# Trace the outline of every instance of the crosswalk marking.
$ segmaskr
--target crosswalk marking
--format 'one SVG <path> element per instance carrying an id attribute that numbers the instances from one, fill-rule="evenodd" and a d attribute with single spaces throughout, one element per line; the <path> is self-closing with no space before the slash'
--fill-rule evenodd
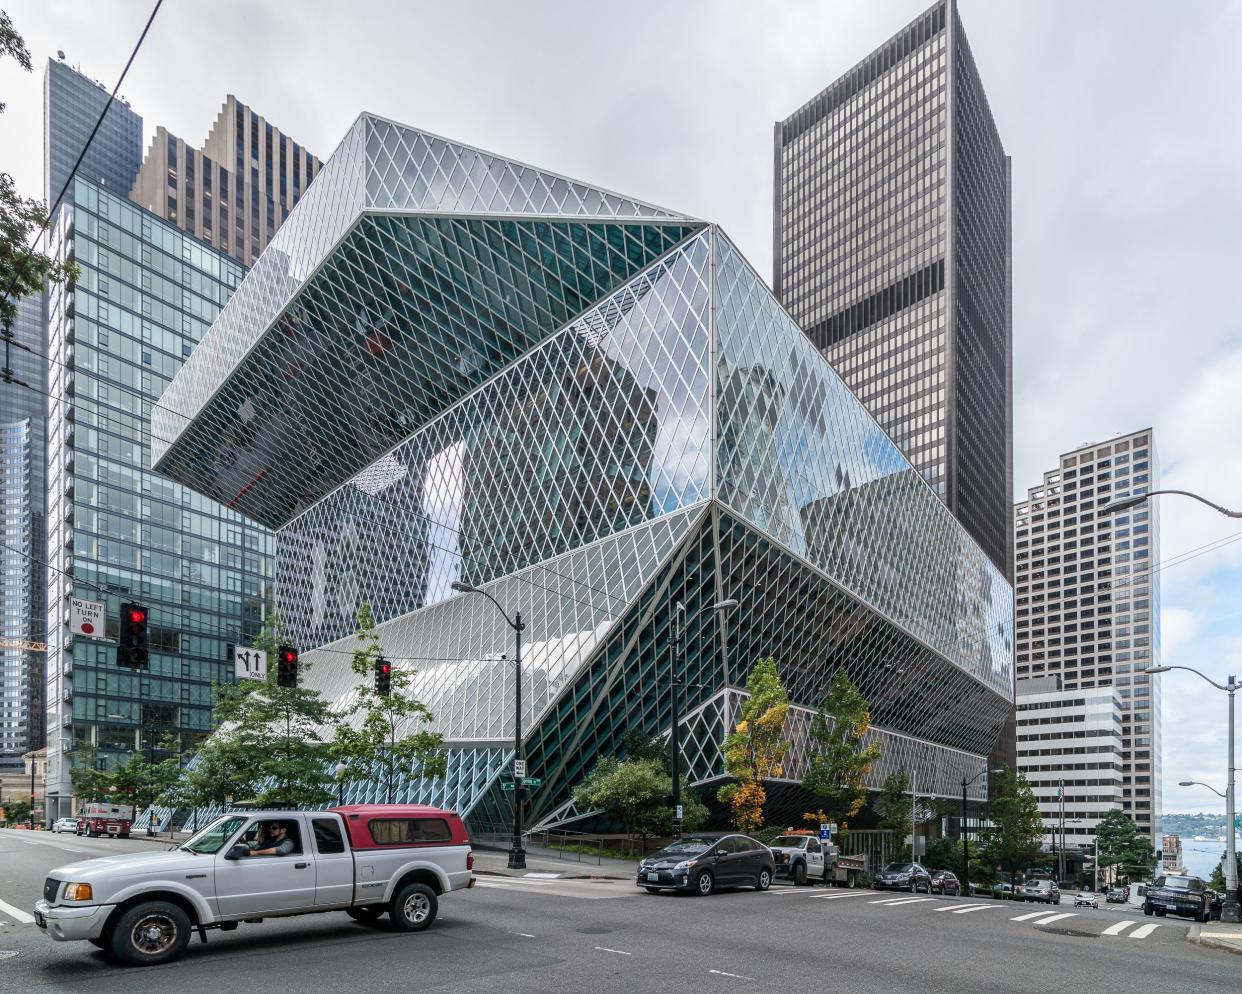
<path id="1" fill-rule="evenodd" d="M 476 877 L 475 889 L 495 889 L 504 892 L 548 895 L 554 897 L 562 897 L 588 900 L 625 898 L 639 896 L 638 889 L 596 884 L 584 884 L 583 889 L 577 889 L 568 881 L 530 881 L 523 878 L 512 878 L 504 882 Z M 548 886 L 553 883 L 559 886 Z"/>
<path id="2" fill-rule="evenodd" d="M 1038 911 L 1017 916 L 1010 919 L 1012 921 L 1016 921 L 1021 922 L 1040 917 L 1047 913 L 1044 911 Z"/>
<path id="3" fill-rule="evenodd" d="M 1117 935 L 1125 931 L 1128 927 L 1136 924 L 1136 921 L 1130 920 L 1123 920 L 1105 929 L 1101 934 L 1104 935 Z"/>
<path id="4" fill-rule="evenodd" d="M 1128 938 L 1137 939 L 1142 939 L 1147 937 L 1156 929 L 1160 927 L 1160 924 L 1144 924 L 1129 933 Z"/>
<path id="5" fill-rule="evenodd" d="M 34 917 L 28 913 L 5 902 L 0 899 L 0 911 L 13 918 L 19 923 L 24 924 L 34 924 Z"/>
<path id="6" fill-rule="evenodd" d="M 816 895 L 818 899 L 825 900 L 835 900 L 844 898 L 855 897 L 873 896 L 879 892 L 872 891 L 851 891 L 851 892 L 827 895 Z"/>
<path id="7" fill-rule="evenodd" d="M 995 907 L 995 905 L 975 904 L 969 904 L 960 906 L 948 905 L 930 910 L 937 912 L 952 911 L 956 913 L 969 910 L 978 910 L 990 907 Z"/>
<path id="8" fill-rule="evenodd" d="M 1070 913 L 1056 913 L 1043 918 L 1038 919 L 1032 923 L 1038 925 L 1046 925 L 1070 917 L 1074 917 L 1076 913 Z"/>
<path id="9" fill-rule="evenodd" d="M 912 898 L 884 899 L 869 901 L 868 904 L 875 904 L 892 907 L 920 903 L 938 900 L 936 898 L 926 897 L 921 898 Z"/>

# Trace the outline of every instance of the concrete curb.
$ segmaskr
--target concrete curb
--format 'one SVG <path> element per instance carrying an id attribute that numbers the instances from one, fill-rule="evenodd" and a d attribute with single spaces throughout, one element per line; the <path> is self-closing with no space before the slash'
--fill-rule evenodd
<path id="1" fill-rule="evenodd" d="M 631 878 L 605 874 L 563 873 L 554 878 L 544 877 L 534 878 L 544 882 L 553 882 L 557 880 L 596 880 L 625 881 Z M 477 864 L 473 872 L 477 875 L 506 878 L 518 880 L 525 879 L 528 872 L 541 872 L 539 871 L 524 871 L 508 872 L 501 870 L 479 868 Z"/>
<path id="2" fill-rule="evenodd" d="M 1228 937 L 1210 935 L 1204 936 L 1202 932 L 1203 925 L 1196 923 L 1190 927 L 1186 937 L 1187 941 L 1206 947 L 1242 956 L 1242 931 Z"/>

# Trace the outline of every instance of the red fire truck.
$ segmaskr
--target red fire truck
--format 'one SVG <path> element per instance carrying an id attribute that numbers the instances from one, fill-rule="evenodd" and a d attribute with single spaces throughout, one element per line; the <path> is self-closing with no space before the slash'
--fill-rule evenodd
<path id="1" fill-rule="evenodd" d="M 77 813 L 77 834 L 92 837 L 108 835 L 123 838 L 129 838 L 134 810 L 132 806 L 106 803 L 89 803 L 82 806 Z"/>

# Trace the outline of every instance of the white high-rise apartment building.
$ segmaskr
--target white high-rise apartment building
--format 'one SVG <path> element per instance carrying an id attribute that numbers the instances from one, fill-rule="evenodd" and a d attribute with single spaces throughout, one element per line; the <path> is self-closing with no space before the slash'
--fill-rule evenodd
<path id="1" fill-rule="evenodd" d="M 1117 687 L 1065 690 L 1060 677 L 1053 675 L 1018 681 L 1016 703 L 1017 766 L 1027 777 L 1038 802 L 1050 850 L 1059 848 L 1063 828 L 1065 847 L 1071 848 L 1092 843 L 1096 828 L 1108 811 L 1123 806 L 1123 710 Z"/>
<path id="2" fill-rule="evenodd" d="M 1015 505 L 1015 635 L 1017 694 L 1025 695 L 1024 679 L 1056 675 L 1066 692 L 1114 687 L 1121 704 L 1123 777 L 1120 803 L 1122 808 L 1158 846 L 1161 792 L 1160 681 L 1143 670 L 1160 663 L 1159 517 L 1154 502 L 1114 516 L 1102 511 L 1114 496 L 1151 491 L 1159 487 L 1159 466 L 1150 428 L 1100 443 L 1082 446 L 1060 457 L 1058 468 L 1045 472 L 1042 483 L 1029 489 L 1027 499 Z M 1027 725 L 1019 732 L 1043 734 Z"/>

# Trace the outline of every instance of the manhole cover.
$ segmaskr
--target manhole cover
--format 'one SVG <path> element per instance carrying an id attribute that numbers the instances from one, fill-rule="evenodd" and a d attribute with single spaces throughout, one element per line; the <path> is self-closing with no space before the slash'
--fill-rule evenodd
<path id="1" fill-rule="evenodd" d="M 1075 937 L 1095 938 L 1099 935 L 1096 933 L 1067 928 L 1045 927 L 1041 927 L 1036 930 L 1046 933 L 1064 936 Z"/>
<path id="2" fill-rule="evenodd" d="M 612 930 L 608 928 L 588 927 L 575 930 L 580 934 L 599 935 L 611 933 Z"/>

